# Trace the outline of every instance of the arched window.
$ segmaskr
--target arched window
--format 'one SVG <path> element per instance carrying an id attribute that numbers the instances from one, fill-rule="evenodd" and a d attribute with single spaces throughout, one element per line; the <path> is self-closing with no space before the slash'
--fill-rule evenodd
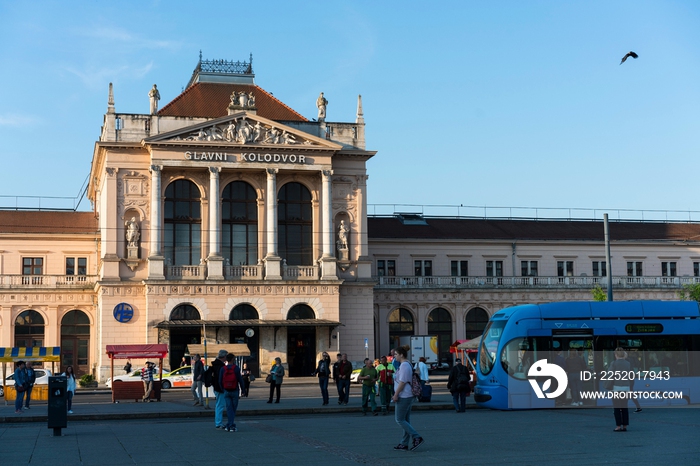
<path id="1" fill-rule="evenodd" d="M 447 361 L 451 359 L 449 351 L 452 340 L 452 317 L 448 310 L 441 308 L 436 308 L 428 315 L 428 335 L 435 335 L 438 337 L 437 348 L 438 357 L 440 361 Z"/>
<path id="2" fill-rule="evenodd" d="M 287 320 L 312 319 L 316 318 L 315 314 L 312 308 L 305 304 L 297 304 L 291 308 L 288 312 L 287 316 Z"/>
<path id="3" fill-rule="evenodd" d="M 222 194 L 222 253 L 224 258 L 229 260 L 231 265 L 255 265 L 258 259 L 257 252 L 258 219 L 257 200 L 256 192 L 247 182 L 235 181 L 227 185 Z"/>
<path id="4" fill-rule="evenodd" d="M 489 315 L 484 309 L 477 307 L 470 310 L 465 317 L 465 334 L 466 339 L 473 339 L 481 336 L 485 327 L 489 320 Z"/>
<path id="5" fill-rule="evenodd" d="M 15 320 L 15 347 L 39 347 L 43 346 L 44 338 L 44 331 L 45 323 L 43 318 L 40 313 L 34 310 L 26 310 L 19 314 Z"/>
<path id="6" fill-rule="evenodd" d="M 300 183 L 291 182 L 284 185 L 280 190 L 278 196 L 278 249 L 280 257 L 286 260 L 287 265 L 313 265 L 312 222 L 312 214 L 311 195 L 308 189 Z"/>
<path id="7" fill-rule="evenodd" d="M 193 305 L 184 304 L 176 307 L 171 313 L 170 320 L 200 320 L 200 313 Z"/>
<path id="8" fill-rule="evenodd" d="M 389 329 L 390 347 L 393 348 L 400 346 L 400 337 L 405 336 L 410 336 L 414 335 L 414 328 L 413 315 L 407 309 L 401 308 L 396 308 L 389 315 Z"/>
<path id="9" fill-rule="evenodd" d="M 199 265 L 201 257 L 201 195 L 197 186 L 189 180 L 176 180 L 167 187 L 165 192 L 164 215 L 164 256 L 173 265 Z"/>
<path id="10" fill-rule="evenodd" d="M 69 365 L 73 366 L 75 374 L 83 374 L 89 372 L 89 351 L 90 329 L 90 321 L 88 316 L 83 312 L 79 310 L 72 310 L 65 314 L 61 321 L 61 367 L 64 368 Z"/>
<path id="11" fill-rule="evenodd" d="M 252 306 L 248 304 L 240 304 L 235 307 L 230 313 L 229 320 L 258 320 L 259 316 L 257 310 Z"/>

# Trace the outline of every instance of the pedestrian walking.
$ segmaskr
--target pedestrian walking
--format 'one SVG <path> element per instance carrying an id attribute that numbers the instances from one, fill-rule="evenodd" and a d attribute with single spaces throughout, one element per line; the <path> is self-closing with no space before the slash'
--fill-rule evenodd
<path id="1" fill-rule="evenodd" d="M 31 363 L 26 365 L 27 384 L 27 388 L 25 398 L 25 408 L 26 410 L 30 409 L 30 404 L 32 391 L 36 380 L 36 374 L 33 368 Z"/>
<path id="2" fill-rule="evenodd" d="M 420 357 L 418 362 L 415 364 L 414 369 L 419 377 L 422 388 L 429 382 L 429 375 L 428 368 L 426 362 L 426 357 Z"/>
<path id="3" fill-rule="evenodd" d="M 380 358 L 380 363 L 377 367 L 379 375 L 379 390 L 381 410 L 382 414 L 384 415 L 388 414 L 391 398 L 393 395 L 394 373 L 394 368 L 393 364 L 388 363 L 386 355 Z"/>
<path id="4" fill-rule="evenodd" d="M 200 354 L 195 354 L 193 358 L 192 373 L 192 381 L 191 390 L 194 400 L 193 406 L 203 405 L 203 397 L 204 367 L 201 358 Z"/>
<path id="5" fill-rule="evenodd" d="M 223 415 L 226 404 L 224 395 L 224 391 L 219 382 L 219 376 L 220 370 L 224 367 L 226 358 L 228 352 L 222 348 L 218 353 L 217 357 L 212 363 L 209 369 L 212 387 L 213 387 L 216 400 L 215 409 L 215 427 L 221 429 L 225 428 L 223 421 Z"/>
<path id="6" fill-rule="evenodd" d="M 322 357 L 319 361 L 316 369 L 312 375 L 317 375 L 319 380 L 319 385 L 321 392 L 323 402 L 322 405 L 328 405 L 329 403 L 328 384 L 331 373 L 331 361 L 329 356 L 327 352 L 323 352 Z"/>
<path id="7" fill-rule="evenodd" d="M 361 406 L 363 415 L 365 415 L 369 404 L 370 406 L 371 412 L 375 417 L 378 413 L 375 398 L 375 384 L 378 379 L 378 370 L 373 366 L 372 361 L 366 357 L 364 361 L 365 365 L 361 370 L 357 380 L 362 381 L 362 402 Z"/>
<path id="8" fill-rule="evenodd" d="M 276 399 L 275 403 L 279 403 L 280 399 L 281 387 L 285 373 L 280 357 L 275 357 L 275 363 L 270 372 L 272 376 L 272 380 L 270 384 L 270 394 L 269 399 L 266 403 L 273 403 L 273 396 L 276 390 Z"/>
<path id="9" fill-rule="evenodd" d="M 337 353 L 336 357 L 337 359 L 332 368 L 332 373 L 333 379 L 335 383 L 338 396 L 338 404 L 342 403 L 341 391 L 340 376 L 340 365 L 342 361 L 342 353 Z"/>
<path id="10" fill-rule="evenodd" d="M 14 372 L 14 385 L 16 394 L 15 407 L 15 414 L 22 414 L 22 409 L 25 393 L 27 389 L 27 379 L 26 366 L 24 361 L 18 361 L 16 364 L 16 368 Z"/>
<path id="11" fill-rule="evenodd" d="M 343 352 L 341 359 L 338 370 L 339 374 L 340 383 L 339 390 L 339 399 L 338 404 L 343 404 L 347 405 L 349 401 L 350 391 L 350 379 L 353 369 L 352 363 L 347 360 L 347 354 Z"/>
<path id="12" fill-rule="evenodd" d="M 461 359 L 456 359 L 455 364 L 452 368 L 448 378 L 447 387 L 453 398 L 453 402 L 456 412 L 465 412 L 466 408 L 466 398 L 469 394 L 471 390 L 470 381 L 470 375 L 468 369 L 462 364 Z"/>
<path id="13" fill-rule="evenodd" d="M 414 450 L 424 443 L 424 440 L 413 427 L 410 423 L 411 408 L 415 397 L 412 392 L 411 385 L 413 374 L 413 369 L 407 357 L 408 351 L 407 347 L 400 347 L 395 349 L 395 357 L 400 364 L 399 369 L 396 373 L 394 380 L 394 394 L 392 399 L 395 403 L 395 419 L 397 423 L 404 431 L 401 442 L 393 448 L 396 450 Z"/>
<path id="14" fill-rule="evenodd" d="M 242 378 L 239 367 L 234 364 L 235 357 L 233 353 L 227 353 L 226 358 L 227 363 L 219 372 L 219 384 L 224 391 L 224 395 L 227 415 L 227 422 L 223 430 L 229 432 L 236 432 L 235 417 L 238 405 L 240 389 L 242 384 Z"/>
<path id="15" fill-rule="evenodd" d="M 67 381 L 66 393 L 67 399 L 67 411 L 69 414 L 73 414 L 72 407 L 72 401 L 75 394 L 77 384 L 73 368 L 74 366 L 68 365 L 62 375 L 66 377 Z"/>
<path id="16" fill-rule="evenodd" d="M 611 371 L 615 373 L 613 379 L 613 394 L 619 396 L 613 397 L 613 401 L 614 415 L 616 423 L 615 432 L 625 432 L 629 423 L 629 414 L 627 393 L 629 393 L 630 387 L 629 380 L 618 380 L 620 374 L 628 374 L 631 369 L 630 363 L 626 360 L 627 354 L 623 348 L 619 347 L 614 350 L 615 359 L 608 368 L 609 373 Z"/>

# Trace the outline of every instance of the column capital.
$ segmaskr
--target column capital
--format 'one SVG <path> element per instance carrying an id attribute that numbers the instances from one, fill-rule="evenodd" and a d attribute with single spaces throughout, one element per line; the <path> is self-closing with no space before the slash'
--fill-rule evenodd
<path id="1" fill-rule="evenodd" d="M 266 171 L 268 178 L 273 177 L 279 172 L 279 169 L 277 168 L 267 168 Z"/>
<path id="2" fill-rule="evenodd" d="M 116 176 L 116 175 L 119 170 L 119 168 L 117 167 L 108 167 L 106 168 L 105 169 L 106 173 L 110 176 L 108 177 L 112 177 Z"/>
<path id="3" fill-rule="evenodd" d="M 162 165 L 151 165 L 149 169 L 150 172 L 153 173 L 158 173 L 158 174 L 162 171 L 163 167 Z"/>
<path id="4" fill-rule="evenodd" d="M 221 171 L 221 167 L 217 167 L 211 166 L 209 167 L 210 177 L 218 177 L 218 176 Z"/>
<path id="5" fill-rule="evenodd" d="M 333 170 L 322 170 L 322 175 L 325 177 L 330 177 L 334 174 Z"/>

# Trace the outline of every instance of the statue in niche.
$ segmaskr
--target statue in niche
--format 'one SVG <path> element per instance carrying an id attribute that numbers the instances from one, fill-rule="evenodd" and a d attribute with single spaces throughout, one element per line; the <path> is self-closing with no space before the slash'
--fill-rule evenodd
<path id="1" fill-rule="evenodd" d="M 318 110 L 318 122 L 325 121 L 326 115 L 326 109 L 328 102 L 326 98 L 325 100 L 324 94 L 325 93 L 321 92 L 318 98 L 316 103 Z"/>
<path id="2" fill-rule="evenodd" d="M 160 95 L 156 84 L 154 84 L 152 89 L 149 91 L 150 111 L 150 115 L 156 115 L 158 108 L 158 102 L 160 99 Z"/>
<path id="3" fill-rule="evenodd" d="M 345 224 L 344 220 L 341 220 L 338 232 L 338 249 L 348 250 L 347 236 L 348 230 Z"/>
<path id="4" fill-rule="evenodd" d="M 140 233 L 138 224 L 135 217 L 130 217 L 132 218 L 125 223 L 126 231 L 126 238 L 127 244 L 130 248 L 139 246 Z"/>

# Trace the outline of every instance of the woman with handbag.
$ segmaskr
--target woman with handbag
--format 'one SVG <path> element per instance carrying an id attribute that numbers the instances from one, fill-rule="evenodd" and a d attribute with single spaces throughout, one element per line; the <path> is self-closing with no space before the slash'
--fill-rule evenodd
<path id="1" fill-rule="evenodd" d="M 625 432 L 629 423 L 628 397 L 620 397 L 618 398 L 613 398 L 613 405 L 616 424 L 615 432 Z M 626 360 L 627 354 L 623 348 L 619 347 L 614 350 L 615 359 L 608 368 L 608 371 L 627 373 L 631 370 L 631 364 Z M 613 377 L 614 382 L 612 388 L 613 392 L 630 392 L 630 380 L 617 380 L 617 377 Z"/>
<path id="2" fill-rule="evenodd" d="M 280 403 L 280 393 L 284 375 L 285 373 L 284 368 L 279 357 L 275 357 L 275 363 L 270 372 L 271 377 L 270 388 L 270 394 L 269 399 L 266 403 L 272 403 L 274 393 L 276 390 L 276 399 L 275 403 Z"/>
<path id="3" fill-rule="evenodd" d="M 25 393 L 28 385 L 26 366 L 24 361 L 18 361 L 16 364 L 16 368 L 14 372 L 14 381 L 16 394 L 15 407 L 15 414 L 22 414 L 22 408 L 24 400 Z"/>

